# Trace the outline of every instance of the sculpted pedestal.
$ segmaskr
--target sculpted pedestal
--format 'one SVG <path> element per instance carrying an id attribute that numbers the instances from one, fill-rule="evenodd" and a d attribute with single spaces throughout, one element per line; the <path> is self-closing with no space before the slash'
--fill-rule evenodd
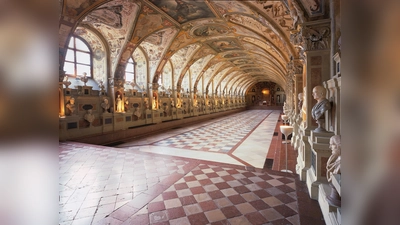
<path id="1" fill-rule="evenodd" d="M 152 110 L 148 109 L 146 109 L 145 112 L 145 124 L 151 124 L 153 123 L 153 119 Z"/>
<path id="2" fill-rule="evenodd" d="M 176 119 L 183 119 L 183 112 L 182 108 L 177 108 L 176 111 Z"/>
<path id="3" fill-rule="evenodd" d="M 159 111 L 158 109 L 156 110 L 151 110 L 153 120 L 152 122 L 156 124 L 159 123 L 163 122 L 162 121 L 161 118 L 160 113 L 162 113 L 160 109 Z"/>
<path id="4" fill-rule="evenodd" d="M 326 172 L 326 168 L 327 162 L 331 154 L 331 151 L 329 147 L 329 142 L 330 138 L 335 134 L 328 132 L 320 133 L 311 131 L 311 136 L 309 137 L 309 141 L 311 148 L 311 163 L 310 167 L 307 171 L 307 179 L 306 181 L 309 193 L 311 198 L 317 200 L 319 191 L 319 185 L 322 183 L 327 183 Z"/>
<path id="5" fill-rule="evenodd" d="M 310 131 L 309 129 L 305 129 L 303 125 L 301 125 L 298 130 L 299 132 L 299 141 L 298 154 L 296 168 L 296 173 L 299 174 L 299 177 L 301 181 L 306 181 L 307 175 L 307 171 L 311 165 L 311 148 L 310 144 L 308 140 L 310 135 Z"/>

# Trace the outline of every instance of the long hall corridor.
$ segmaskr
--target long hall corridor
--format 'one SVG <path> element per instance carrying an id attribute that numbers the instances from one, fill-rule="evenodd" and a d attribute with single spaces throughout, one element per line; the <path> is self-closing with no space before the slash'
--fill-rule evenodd
<path id="1" fill-rule="evenodd" d="M 126 140 L 118 145 L 110 147 L 73 142 L 60 142 L 60 177 L 59 181 L 60 195 L 60 214 L 59 221 L 60 225 L 109 224 L 179 224 L 239 224 L 325 224 L 317 202 L 309 198 L 305 184 L 299 181 L 296 174 L 278 172 L 285 168 L 286 153 L 279 127 L 283 123 L 280 119 L 281 110 L 248 110 L 236 114 L 182 127 L 175 128 L 168 131 L 134 140 Z M 288 143 L 288 170 L 295 171 L 297 153 Z"/>

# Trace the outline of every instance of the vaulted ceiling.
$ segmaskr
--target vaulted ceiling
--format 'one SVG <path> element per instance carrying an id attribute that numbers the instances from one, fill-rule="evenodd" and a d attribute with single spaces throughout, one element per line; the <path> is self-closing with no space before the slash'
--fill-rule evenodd
<path id="1" fill-rule="evenodd" d="M 202 77 L 207 80 L 214 80 L 214 85 L 230 84 L 246 88 L 258 82 L 271 81 L 284 87 L 287 81 L 287 65 L 290 60 L 298 57 L 298 49 L 290 41 L 290 33 L 300 21 L 314 13 L 319 13 L 323 9 L 319 0 L 303 0 L 298 3 L 293 0 L 272 1 L 266 0 L 243 1 L 198 0 L 64 0 L 61 4 L 62 9 L 59 32 L 61 62 L 63 51 L 67 46 L 69 37 L 73 34 L 83 37 L 90 45 L 93 51 L 94 57 L 101 57 L 106 54 L 109 59 L 105 73 L 110 77 L 121 78 L 128 59 L 139 49 L 145 53 L 149 67 L 150 80 L 156 83 L 165 66 L 172 62 L 174 80 L 174 84 L 177 88 L 181 87 L 184 77 L 189 69 L 192 71 L 192 87 L 196 87 Z M 204 89 L 209 89 L 209 82 Z M 99 74 L 93 76 L 103 76 Z"/>

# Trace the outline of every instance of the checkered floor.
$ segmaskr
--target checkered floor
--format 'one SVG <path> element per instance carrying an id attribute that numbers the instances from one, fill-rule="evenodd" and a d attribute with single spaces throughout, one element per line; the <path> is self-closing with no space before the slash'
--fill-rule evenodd
<path id="1" fill-rule="evenodd" d="M 153 145 L 170 147 L 193 150 L 227 153 L 231 150 L 242 140 L 263 120 L 271 113 L 271 111 L 263 110 L 253 110 L 239 113 L 222 120 L 219 120 L 214 123 L 190 131 L 153 143 Z"/>
<path id="2" fill-rule="evenodd" d="M 144 208 L 129 219 L 129 224 L 168 224 L 172 225 L 195 224 L 229 224 L 233 225 L 256 224 L 299 224 L 294 178 L 268 174 L 204 164 L 200 164 L 169 188 L 163 193 L 159 195 L 148 204 Z"/>
<path id="3" fill-rule="evenodd" d="M 108 215 L 116 209 L 130 201 L 139 194 L 144 192 L 156 184 L 169 177 L 171 173 L 182 171 L 183 166 L 189 162 L 181 160 L 156 156 L 140 153 L 125 152 L 110 148 L 99 146 L 93 146 L 77 143 L 60 143 L 60 148 L 61 152 L 59 156 L 60 164 L 59 174 L 60 206 L 60 224 L 68 224 L 74 220 L 87 220 L 87 225 L 91 219 L 97 220 L 101 219 Z"/>
<path id="4" fill-rule="evenodd" d="M 59 209 L 59 225 L 122 225 L 161 224 L 198 225 L 213 224 L 281 224 L 288 225 L 292 224 L 319 225 L 325 224 L 318 203 L 308 197 L 307 189 L 303 183 L 299 181 L 297 175 L 278 172 L 282 168 L 278 165 L 276 171 L 263 169 L 246 164 L 236 164 L 231 162 L 229 154 L 218 152 L 189 150 L 148 144 L 157 142 L 186 133 L 181 130 L 173 130 L 169 132 L 164 132 L 158 137 L 149 137 L 138 142 L 130 142 L 121 148 L 100 146 L 73 142 L 60 142 L 59 147 L 59 190 L 60 194 Z M 266 133 L 270 130 L 272 141 L 269 154 L 284 157 L 280 152 L 281 146 L 279 136 L 273 137 L 272 133 L 277 130 L 279 113 L 264 110 L 264 119 L 258 114 L 259 121 L 250 126 L 250 121 L 244 122 L 251 133 L 233 152 L 242 160 L 249 160 L 246 155 L 253 155 L 265 161 L 265 150 L 261 148 L 259 157 L 255 148 L 260 145 L 267 146 Z M 212 125 L 226 126 L 226 135 L 235 133 L 233 118 L 225 118 L 220 120 L 207 121 L 207 127 L 202 124 L 186 128 L 186 132 L 197 133 L 203 127 L 214 131 L 217 127 L 210 129 Z M 236 120 L 244 119 L 248 115 L 241 114 Z M 170 151 L 170 155 L 164 153 Z"/>

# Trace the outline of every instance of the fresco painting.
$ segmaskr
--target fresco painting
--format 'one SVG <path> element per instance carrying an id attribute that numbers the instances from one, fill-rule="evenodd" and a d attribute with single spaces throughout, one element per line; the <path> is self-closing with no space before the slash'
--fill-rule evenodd
<path id="1" fill-rule="evenodd" d="M 151 2 L 165 12 L 179 23 L 184 23 L 193 20 L 206 17 L 216 17 L 208 7 L 204 1 L 182 0 L 150 0 Z"/>

